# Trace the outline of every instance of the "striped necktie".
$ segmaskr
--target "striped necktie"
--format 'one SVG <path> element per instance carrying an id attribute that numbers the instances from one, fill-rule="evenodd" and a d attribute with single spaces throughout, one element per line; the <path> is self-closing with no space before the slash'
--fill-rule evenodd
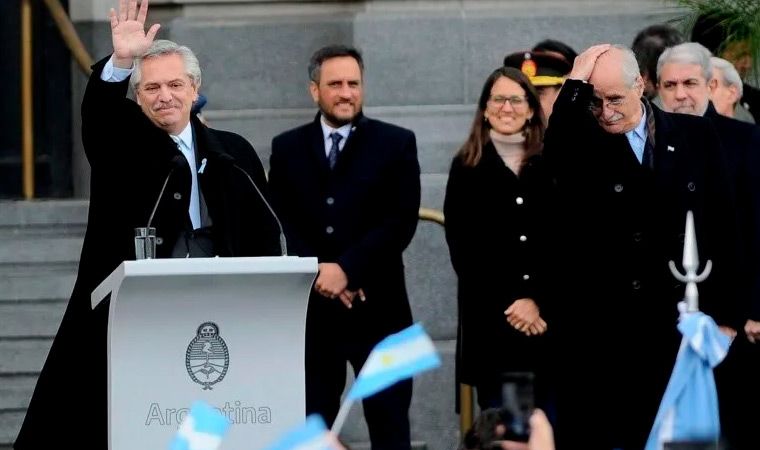
<path id="1" fill-rule="evenodd" d="M 335 165 L 336 165 L 339 151 L 339 143 L 343 137 L 340 133 L 336 132 L 332 132 L 329 136 L 332 141 L 332 145 L 328 154 L 328 161 L 330 169 L 334 169 Z"/>

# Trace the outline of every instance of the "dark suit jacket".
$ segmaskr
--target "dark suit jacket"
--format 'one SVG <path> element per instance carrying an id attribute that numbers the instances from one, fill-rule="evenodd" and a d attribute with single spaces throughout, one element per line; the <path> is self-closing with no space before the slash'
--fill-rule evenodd
<path id="1" fill-rule="evenodd" d="M 559 286 L 557 336 L 564 354 L 571 354 L 578 369 L 562 375 L 570 404 L 563 405 L 571 420 L 604 420 L 593 429 L 605 431 L 597 436 L 607 444 L 642 449 L 673 366 L 680 337 L 676 328 L 678 315 L 676 305 L 684 294 L 684 285 L 675 280 L 668 269 L 668 260 L 681 265 L 686 211 L 693 210 L 701 265 L 712 259 L 713 271 L 706 281 L 699 284 L 700 308 L 721 324 L 741 327 L 743 320 L 737 298 L 737 227 L 731 183 L 717 135 L 707 118 L 665 113 L 653 106 L 647 124 L 653 143 L 651 166 L 639 164 L 624 134 L 615 135 L 604 132 L 588 109 L 593 91 L 593 85 L 568 79 L 556 101 L 546 136 L 544 155 L 556 177 L 562 211 L 556 230 L 562 240 L 558 253 L 564 273 Z M 563 432 L 582 433 L 578 438 L 589 438 L 588 428 L 580 424 L 564 427 Z M 610 351 L 595 351 L 594 342 L 608 338 Z M 606 377 L 606 383 L 597 383 L 596 375 Z"/>
<path id="2" fill-rule="evenodd" d="M 746 290 L 741 295 L 748 300 L 745 305 L 747 318 L 760 321 L 760 126 L 750 124 L 718 114 L 711 103 L 705 115 L 714 125 L 719 137 L 727 159 L 730 176 L 735 184 L 740 227 L 743 239 L 742 275 L 747 282 Z"/>
<path id="3" fill-rule="evenodd" d="M 275 208 L 285 228 L 291 253 L 301 256 L 317 256 L 320 262 L 337 262 L 347 275 L 349 290 L 364 289 L 367 302 L 356 302 L 350 311 L 338 301 L 326 299 L 313 293 L 309 303 L 308 321 L 321 329 L 350 324 L 361 330 L 361 334 L 373 340 L 404 328 L 412 322 L 405 286 L 402 253 L 413 237 L 416 227 L 420 202 L 420 171 L 417 157 L 415 136 L 411 131 L 362 116 L 355 119 L 353 128 L 333 170 L 328 167 L 322 131 L 318 114 L 314 121 L 279 135 L 273 139 L 270 163 L 269 186 Z"/>
<path id="4" fill-rule="evenodd" d="M 90 306 L 90 292 L 124 260 L 134 259 L 134 228 L 147 226 L 154 204 L 159 203 L 152 224 L 157 230 L 157 253 L 159 257 L 168 257 L 180 232 L 189 227 L 190 167 L 167 133 L 153 125 L 135 102 L 127 98 L 128 81 L 113 83 L 101 81 L 100 75 L 107 58 L 95 64 L 82 103 L 82 132 L 85 151 L 91 167 L 91 193 L 88 222 L 75 287 L 58 333 L 39 380 L 23 427 L 16 442 L 16 448 L 44 448 L 45 438 L 91 448 L 106 448 L 106 338 L 107 305 L 102 304 L 94 312 Z M 197 177 L 213 223 L 212 236 L 216 253 L 220 256 L 259 256 L 280 254 L 275 222 L 243 173 L 232 166 L 232 161 L 251 175 L 261 189 L 266 189 L 266 180 L 262 164 L 250 144 L 237 134 L 207 128 L 194 117 L 192 121 L 198 163 L 207 158 L 206 170 Z M 86 433 L 77 430 L 85 416 L 90 424 Z M 168 177 L 166 188 L 159 200 L 159 192 Z M 63 403 L 69 409 L 66 414 L 59 413 Z"/>
<path id="5" fill-rule="evenodd" d="M 459 326 L 457 368 L 460 381 L 473 385 L 497 378 L 503 371 L 534 371 L 539 359 L 547 356 L 541 352 L 544 337 L 526 336 L 509 325 L 503 313 L 517 298 L 532 298 L 539 307 L 543 318 L 552 326 L 546 314 L 550 309 L 547 292 L 552 280 L 548 265 L 553 247 L 550 234 L 554 204 L 553 184 L 541 156 L 534 156 L 527 161 L 519 177 L 508 168 L 490 142 L 484 146 L 481 161 L 474 167 L 465 166 L 459 156 L 453 159 L 447 184 L 444 208 L 446 237 L 453 267 L 458 275 Z"/>

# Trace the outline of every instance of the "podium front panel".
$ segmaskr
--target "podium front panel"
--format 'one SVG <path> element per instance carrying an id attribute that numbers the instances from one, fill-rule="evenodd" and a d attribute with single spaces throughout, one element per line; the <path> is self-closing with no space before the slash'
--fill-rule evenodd
<path id="1" fill-rule="evenodd" d="M 248 258 L 260 261 L 252 265 L 249 271 L 211 269 L 205 274 L 203 270 L 173 271 L 157 266 L 157 274 L 149 272 L 131 276 L 127 269 L 116 299 L 110 306 L 109 329 L 109 427 L 111 449 L 166 448 L 195 400 L 201 400 L 217 408 L 232 423 L 222 448 L 256 450 L 270 444 L 288 429 L 304 420 L 305 409 L 304 348 L 306 311 L 309 291 L 316 272 L 316 261 L 278 272 L 263 258 Z M 223 259 L 209 259 L 208 264 L 226 264 Z"/>

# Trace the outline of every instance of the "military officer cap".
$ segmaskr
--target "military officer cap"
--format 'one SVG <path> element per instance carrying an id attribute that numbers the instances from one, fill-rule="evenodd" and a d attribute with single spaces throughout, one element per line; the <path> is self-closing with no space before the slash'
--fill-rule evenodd
<path id="1" fill-rule="evenodd" d="M 528 77 L 533 85 L 537 87 L 554 86 L 562 85 L 566 76 L 572 69 L 571 65 L 563 59 L 543 52 L 535 51 L 523 51 L 507 55 L 504 60 L 505 66 L 519 69 Z"/>

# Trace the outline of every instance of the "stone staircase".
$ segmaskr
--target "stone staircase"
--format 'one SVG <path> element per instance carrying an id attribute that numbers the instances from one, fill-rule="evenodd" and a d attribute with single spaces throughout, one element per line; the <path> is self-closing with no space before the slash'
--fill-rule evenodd
<path id="1" fill-rule="evenodd" d="M 21 424 L 37 378 L 61 319 L 73 286 L 86 223 L 87 201 L 0 202 L 0 448 L 9 448 L 15 437 Z"/>

